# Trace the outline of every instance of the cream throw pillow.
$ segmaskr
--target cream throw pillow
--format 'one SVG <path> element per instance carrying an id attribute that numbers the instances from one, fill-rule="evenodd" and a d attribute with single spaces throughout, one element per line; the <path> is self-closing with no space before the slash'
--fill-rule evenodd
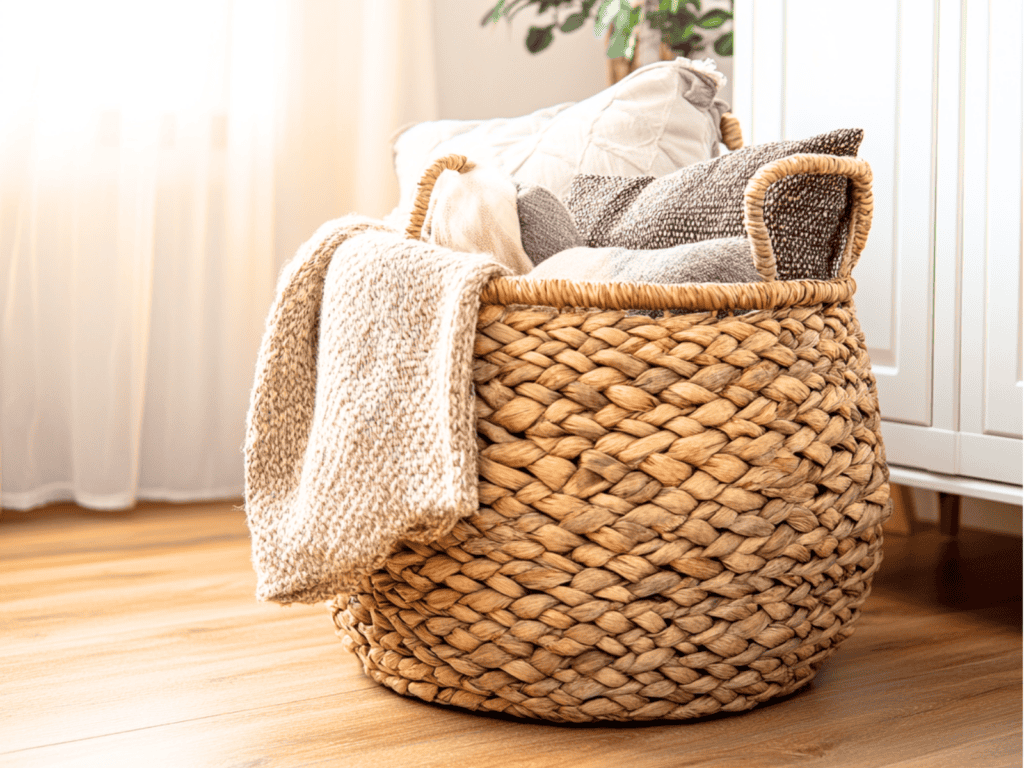
<path id="1" fill-rule="evenodd" d="M 494 165 L 512 176 L 521 184 L 542 186 L 564 200 L 573 176 L 582 173 L 622 176 L 663 176 L 681 167 L 719 155 L 720 119 L 729 106 L 716 96 L 725 79 L 711 61 L 697 62 L 679 58 L 643 67 L 612 86 L 583 101 L 549 107 L 521 117 L 471 121 L 445 120 L 421 123 L 402 132 L 394 142 L 395 167 L 400 186 L 399 211 L 410 211 L 422 170 L 433 160 L 447 154 L 462 154 L 476 162 Z"/>

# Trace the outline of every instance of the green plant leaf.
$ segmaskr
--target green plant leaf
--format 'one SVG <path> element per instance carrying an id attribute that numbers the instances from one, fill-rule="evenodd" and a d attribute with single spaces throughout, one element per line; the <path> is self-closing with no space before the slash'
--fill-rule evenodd
<path id="1" fill-rule="evenodd" d="M 724 34 L 716 40 L 713 47 L 716 53 L 721 56 L 726 57 L 733 55 L 733 32 L 729 31 Z"/>
<path id="2" fill-rule="evenodd" d="M 496 6 L 487 14 L 481 23 L 482 26 L 488 23 L 496 23 L 503 18 L 507 21 L 510 21 L 522 10 L 542 0 L 499 0 Z"/>
<path id="3" fill-rule="evenodd" d="M 540 15 L 552 8 L 557 8 L 562 5 L 573 2 L 571 0 L 538 0 L 538 5 L 537 14 Z"/>
<path id="4" fill-rule="evenodd" d="M 614 21 L 621 4 L 621 0 L 602 0 L 598 10 L 595 25 L 595 36 L 600 36 L 604 34 L 608 28 Z"/>
<path id="5" fill-rule="evenodd" d="M 726 11 L 718 10 L 711 10 L 697 21 L 697 25 L 704 29 L 716 29 L 732 19 L 732 14 Z"/>
<path id="6" fill-rule="evenodd" d="M 622 30 L 628 35 L 631 31 L 630 21 L 632 17 L 632 10 L 627 3 L 621 3 L 618 11 L 615 15 L 613 23 L 617 30 Z"/>
<path id="7" fill-rule="evenodd" d="M 560 30 L 565 33 L 571 32 L 583 26 L 587 19 L 587 14 L 582 12 L 578 12 L 567 17 L 560 27 Z"/>
<path id="8" fill-rule="evenodd" d="M 621 10 L 619 16 L 616 21 L 616 26 L 622 26 L 628 34 L 633 34 L 634 30 L 639 24 L 643 14 L 642 6 L 638 6 L 632 9 L 627 13 Z"/>
<path id="9" fill-rule="evenodd" d="M 629 37 L 629 41 L 624 54 L 624 58 L 632 62 L 635 56 L 638 35 L 634 34 Z"/>
<path id="10" fill-rule="evenodd" d="M 488 13 L 481 22 L 481 26 L 484 26 L 489 23 L 497 23 L 501 19 L 504 10 L 505 0 L 500 0 Z"/>
<path id="11" fill-rule="evenodd" d="M 629 45 L 630 36 L 628 32 L 617 28 L 613 33 L 607 52 L 608 58 L 618 58 L 624 56 Z"/>
<path id="12" fill-rule="evenodd" d="M 611 23 L 611 18 L 607 7 L 613 2 L 617 2 L 617 0 L 601 0 L 601 5 L 597 10 L 597 18 L 594 19 L 594 37 L 600 37 Z"/>
<path id="13" fill-rule="evenodd" d="M 701 0 L 661 0 L 660 5 L 661 9 L 665 10 L 669 10 L 673 15 L 687 10 L 687 6 L 692 6 L 697 12 L 701 12 Z"/>
<path id="14" fill-rule="evenodd" d="M 550 45 L 554 38 L 553 32 L 554 24 L 543 27 L 533 26 L 529 29 L 526 40 L 526 46 L 530 53 L 535 54 L 540 52 Z"/>

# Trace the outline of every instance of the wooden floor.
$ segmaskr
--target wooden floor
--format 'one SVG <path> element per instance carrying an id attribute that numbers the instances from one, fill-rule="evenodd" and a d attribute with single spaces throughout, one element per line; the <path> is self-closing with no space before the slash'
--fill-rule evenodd
<path id="1" fill-rule="evenodd" d="M 746 713 L 694 722 L 617 727 L 574 727 L 510 721 L 419 703 L 378 687 L 363 676 L 355 658 L 342 650 L 323 606 L 284 607 L 256 603 L 244 514 L 228 503 L 184 506 L 147 505 L 126 513 L 98 513 L 60 506 L 30 513 L 4 512 L 0 520 L 0 765 L 5 766 L 343 766 L 569 767 L 720 766 L 1020 766 L 1022 741 L 1021 540 L 967 531 L 950 540 L 931 530 L 886 540 L 886 559 L 858 629 L 810 686 L 788 698 Z"/>

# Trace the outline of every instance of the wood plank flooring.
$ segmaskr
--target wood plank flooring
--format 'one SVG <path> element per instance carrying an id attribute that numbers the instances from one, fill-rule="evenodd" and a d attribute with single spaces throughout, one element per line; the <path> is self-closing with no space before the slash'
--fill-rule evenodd
<path id="1" fill-rule="evenodd" d="M 343 652 L 324 607 L 256 604 L 244 514 L 230 503 L 143 506 L 130 512 L 102 513 L 61 505 L 27 513 L 5 511 L 0 518 L 0 766 L 183 766 L 373 766 L 633 768 L 695 766 L 1020 766 L 1022 749 L 1021 540 L 965 530 L 954 540 L 928 528 L 909 537 L 887 536 L 886 558 L 856 633 L 827 664 L 811 685 L 787 698 L 746 713 L 683 723 L 622 726 L 554 726 L 472 714 L 400 697 L 365 679 L 355 657 Z"/>

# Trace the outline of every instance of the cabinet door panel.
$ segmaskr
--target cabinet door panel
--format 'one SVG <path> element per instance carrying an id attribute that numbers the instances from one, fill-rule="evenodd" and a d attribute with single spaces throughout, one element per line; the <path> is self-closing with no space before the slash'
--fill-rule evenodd
<path id="1" fill-rule="evenodd" d="M 1022 195 L 1022 90 L 1024 18 L 1019 0 L 966 0 L 964 47 L 964 148 L 962 172 L 963 184 L 960 428 L 963 432 L 1000 437 L 1022 437 L 1021 327 Z"/>

